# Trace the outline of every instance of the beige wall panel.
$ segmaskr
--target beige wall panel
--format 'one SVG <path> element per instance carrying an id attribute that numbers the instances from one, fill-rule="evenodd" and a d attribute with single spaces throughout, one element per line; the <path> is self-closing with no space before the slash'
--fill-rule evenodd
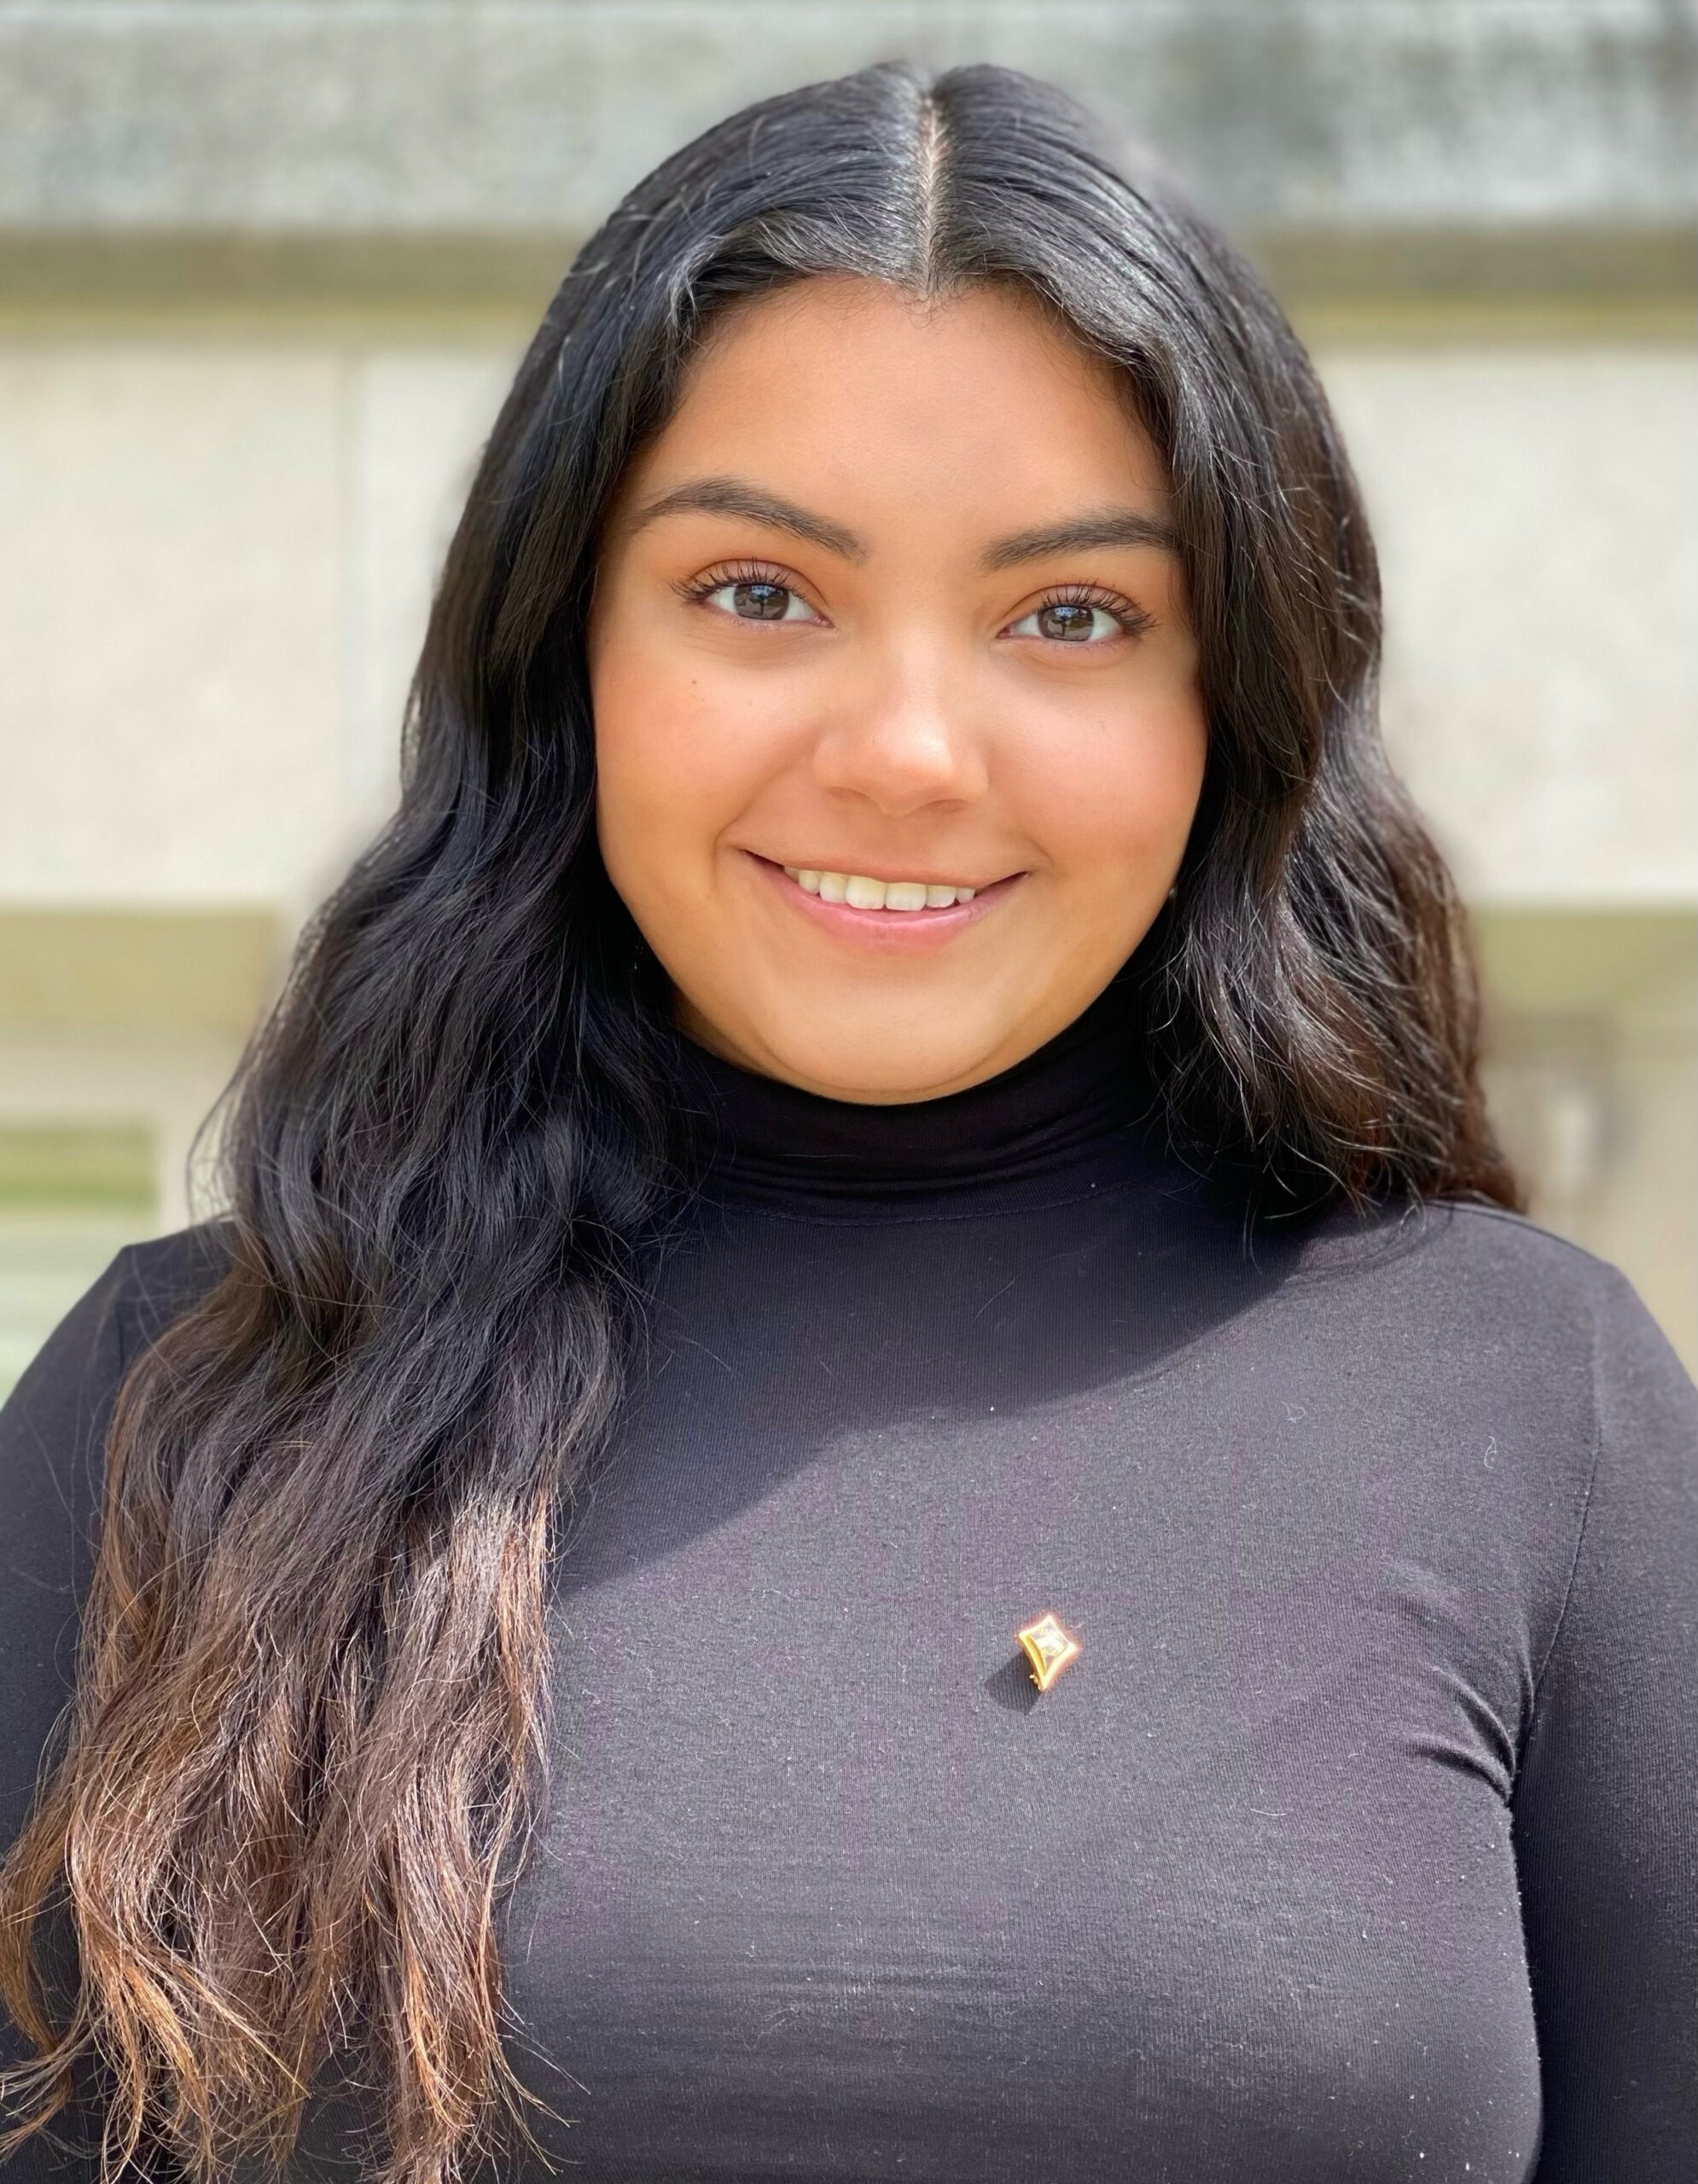
<path id="1" fill-rule="evenodd" d="M 218 343 L 176 345 L 20 341 L 0 357 L 0 654 L 6 661 L 0 707 L 9 792 L 0 801 L 0 899 L 48 903 L 263 902 L 283 896 L 325 839 L 339 804 L 341 366 L 337 355 Z"/>
<path id="2" fill-rule="evenodd" d="M 1672 347 L 1536 349 L 1509 345 L 1498 349 L 1317 350 L 1362 479 L 1381 552 L 1388 611 L 1385 719 L 1393 756 L 1438 830 L 1468 894 L 1477 902 L 1674 903 L 1698 898 L 1698 661 L 1693 645 L 1693 601 L 1698 595 L 1698 357 Z"/>
<path id="3" fill-rule="evenodd" d="M 1698 671 L 1690 641 L 1691 601 L 1698 588 L 1698 359 L 1666 347 L 1444 350 L 1412 346 L 1323 349 L 1317 357 L 1359 468 L 1382 549 L 1387 595 L 1387 729 L 1397 759 L 1454 858 L 1469 893 L 1479 902 L 1681 903 L 1698 898 Z M 476 456 L 519 357 L 518 341 L 490 350 L 374 352 L 358 366 L 352 496 L 350 787 L 357 823 L 365 824 L 392 793 L 399 712 L 421 637 L 428 595 Z"/>
<path id="4" fill-rule="evenodd" d="M 518 364 L 520 344 L 512 349 L 373 350 L 358 359 L 353 375 L 348 612 L 351 672 L 346 772 L 352 828 L 367 827 L 391 807 L 396 793 L 400 723 L 407 690 L 422 640 L 432 588 L 470 485 L 473 468 Z"/>
<path id="5" fill-rule="evenodd" d="M 311 904 L 393 800 L 400 714 L 433 582 L 480 448 L 516 363 L 524 333 L 387 344 L 347 333 L 323 342 L 19 340 L 0 356 L 0 638 L 9 665 L 0 708 L 13 793 L 0 806 L 0 899 L 35 903 L 273 902 L 290 921 Z M 1698 361 L 1672 348 L 1361 346 L 1317 351 L 1363 478 L 1382 549 L 1388 605 L 1387 722 L 1394 753 L 1478 903 L 1678 903 L 1698 899 L 1698 671 L 1690 642 L 1690 602 L 1698 586 Z"/>

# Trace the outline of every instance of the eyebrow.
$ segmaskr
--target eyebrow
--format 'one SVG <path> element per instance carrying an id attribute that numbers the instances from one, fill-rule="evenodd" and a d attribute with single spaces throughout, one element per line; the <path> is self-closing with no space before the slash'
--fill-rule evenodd
<path id="1" fill-rule="evenodd" d="M 745 480 L 718 475 L 686 481 L 641 508 L 631 519 L 630 535 L 665 515 L 694 510 L 740 515 L 788 532 L 853 562 L 867 559 L 868 549 L 854 532 Z"/>
<path id="2" fill-rule="evenodd" d="M 1108 507 L 1048 526 L 1037 527 L 991 543 L 981 556 L 981 566 L 991 572 L 1064 551 L 1112 546 L 1153 547 L 1177 555 L 1180 543 L 1177 532 L 1166 520 L 1131 507 Z"/>
<path id="3" fill-rule="evenodd" d="M 724 475 L 687 480 L 642 507 L 633 516 L 628 536 L 666 515 L 689 510 L 741 515 L 788 533 L 854 563 L 865 561 L 870 549 L 855 532 L 746 480 Z M 1114 546 L 1151 547 L 1178 554 L 1178 535 L 1166 520 L 1133 507 L 1109 506 L 1050 525 L 1032 528 L 991 543 L 980 555 L 980 567 L 991 572 L 1060 552 Z"/>

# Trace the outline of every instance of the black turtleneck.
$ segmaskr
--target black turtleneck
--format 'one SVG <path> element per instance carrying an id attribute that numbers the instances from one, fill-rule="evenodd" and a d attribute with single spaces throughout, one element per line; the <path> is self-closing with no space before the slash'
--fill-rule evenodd
<path id="1" fill-rule="evenodd" d="M 748 2184 L 777 2177 L 962 2184 L 1683 2184 L 1698 2164 L 1698 1393 L 1624 1275 L 1521 1217 L 1455 1204 L 1333 1213 L 1299 1234 L 1252 1234 L 1169 1145 L 1115 986 L 1036 1054 L 964 1092 L 893 1107 L 826 1100 L 681 1042 L 679 1125 L 702 1188 L 656 1288 L 650 1345 L 612 1441 L 570 1514 L 552 1576 L 553 1775 L 546 1828 L 502 1915 L 510 2054 L 559 2119 L 532 2122 L 557 2175 L 622 2184 Z M 125 1251 L 56 1331 L 0 1416 L 5 1841 L 67 1685 L 105 1419 L 119 1370 L 205 1273 L 201 1230 Z M 1051 1610 L 1083 1649 L 1048 1691 L 1032 1687 L 1015 1633 Z M 353 2175 L 345 2111 L 327 2099 L 311 2109 L 299 2175 Z M 35 2140 L 0 2178 L 93 2177 L 89 2163 L 50 2165 Z"/>
<path id="2" fill-rule="evenodd" d="M 800 1213 L 814 1209 L 850 1211 L 842 1202 L 856 1199 L 872 1210 L 898 1201 L 941 1205 L 957 1199 L 980 1212 L 1051 1194 L 1049 1182 L 1024 1189 L 1032 1179 L 1079 1170 L 1106 1157 L 1116 1181 L 1125 1182 L 1128 1124 L 1154 1120 L 1158 1094 L 1133 1028 L 1134 991 L 1129 964 L 1077 1019 L 1025 1060 L 962 1092 L 881 1106 L 831 1099 L 732 1065 L 688 1037 L 679 1042 L 677 1112 L 686 1158 L 699 1171 L 705 1194 Z"/>

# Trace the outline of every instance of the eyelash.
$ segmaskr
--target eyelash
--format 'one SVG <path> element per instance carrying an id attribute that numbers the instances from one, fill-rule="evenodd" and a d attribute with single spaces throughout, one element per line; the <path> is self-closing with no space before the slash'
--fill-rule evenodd
<path id="1" fill-rule="evenodd" d="M 1099 608 L 1111 615 L 1128 636 L 1137 636 L 1153 626 L 1154 617 L 1119 595 L 1089 584 L 1077 583 L 1058 586 L 1026 613 L 1039 613 L 1055 605 L 1078 605 Z"/>
<path id="2" fill-rule="evenodd" d="M 788 582 L 782 572 L 770 566 L 743 561 L 718 565 L 692 578 L 676 583 L 672 588 L 687 601 L 698 602 L 729 584 L 763 583 L 794 592 L 798 588 Z"/>
<path id="3" fill-rule="evenodd" d="M 1057 586 L 1017 619 L 1055 605 L 1076 605 L 1098 608 L 1110 614 L 1127 636 L 1139 636 L 1153 625 L 1154 618 L 1120 595 L 1089 584 L 1075 583 Z M 691 578 L 677 582 L 672 588 L 689 603 L 698 603 L 729 584 L 765 584 L 794 593 L 799 590 L 782 572 L 770 565 L 740 561 L 718 565 Z"/>

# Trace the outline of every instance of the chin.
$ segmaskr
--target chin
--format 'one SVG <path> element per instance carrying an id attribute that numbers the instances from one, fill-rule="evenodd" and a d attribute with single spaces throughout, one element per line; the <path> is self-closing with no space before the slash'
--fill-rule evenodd
<path id="1" fill-rule="evenodd" d="M 798 1034 L 794 1030 L 776 1030 L 764 1043 L 761 1069 L 827 1097 L 858 1102 L 896 1103 L 938 1096 L 968 1079 L 992 1073 L 994 1064 L 987 1064 L 982 1038 L 927 1037 L 893 1041 L 879 1023 L 869 1028 L 852 1020 L 837 1032 Z"/>

